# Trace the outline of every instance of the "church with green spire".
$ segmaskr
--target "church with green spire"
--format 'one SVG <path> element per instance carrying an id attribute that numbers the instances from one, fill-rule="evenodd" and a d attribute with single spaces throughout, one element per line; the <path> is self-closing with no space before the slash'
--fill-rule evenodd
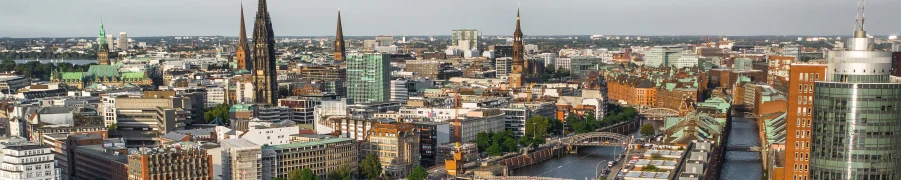
<path id="1" fill-rule="evenodd" d="M 106 41 L 107 41 L 103 24 L 101 18 L 101 24 L 99 34 L 98 43 L 99 47 L 97 53 L 98 65 L 91 65 L 87 72 L 54 72 L 51 76 L 51 82 L 57 84 L 61 84 L 78 89 L 96 89 L 106 87 L 114 88 L 119 87 L 151 86 L 153 84 L 147 71 L 127 72 L 120 72 L 121 62 L 114 64 L 110 64 L 109 55 L 109 48 Z"/>

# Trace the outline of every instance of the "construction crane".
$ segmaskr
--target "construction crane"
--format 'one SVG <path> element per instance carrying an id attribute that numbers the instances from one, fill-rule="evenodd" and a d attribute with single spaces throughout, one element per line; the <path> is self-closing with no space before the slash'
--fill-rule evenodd
<path id="1" fill-rule="evenodd" d="M 459 118 L 460 98 L 460 93 L 459 89 L 444 89 L 444 93 L 454 93 L 454 134 L 455 142 L 460 143 L 462 143 L 461 132 L 460 134 L 461 128 L 460 130 L 461 123 Z"/>

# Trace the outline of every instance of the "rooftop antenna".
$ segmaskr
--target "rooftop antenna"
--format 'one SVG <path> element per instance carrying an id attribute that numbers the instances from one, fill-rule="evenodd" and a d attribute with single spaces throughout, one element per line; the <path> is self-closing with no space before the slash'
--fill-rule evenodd
<path id="1" fill-rule="evenodd" d="M 858 9 L 856 21 L 855 26 L 855 30 L 854 37 L 857 38 L 866 38 L 866 34 L 864 26 L 865 20 L 865 0 L 859 0 L 858 3 Z"/>

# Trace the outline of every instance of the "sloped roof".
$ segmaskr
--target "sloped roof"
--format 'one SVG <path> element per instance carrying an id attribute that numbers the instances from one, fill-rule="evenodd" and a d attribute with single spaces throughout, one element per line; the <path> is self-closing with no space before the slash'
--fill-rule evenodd
<path id="1" fill-rule="evenodd" d="M 101 77 L 116 77 L 120 76 L 119 70 L 116 66 L 108 65 L 91 65 L 88 70 L 85 74 L 90 76 Z"/>
<path id="2" fill-rule="evenodd" d="M 143 71 L 140 71 L 136 72 L 128 72 L 122 73 L 121 78 L 126 79 L 143 79 L 145 74 Z"/>
<path id="3" fill-rule="evenodd" d="M 65 72 L 61 73 L 62 80 L 82 80 L 84 76 L 84 73 L 82 72 Z"/>

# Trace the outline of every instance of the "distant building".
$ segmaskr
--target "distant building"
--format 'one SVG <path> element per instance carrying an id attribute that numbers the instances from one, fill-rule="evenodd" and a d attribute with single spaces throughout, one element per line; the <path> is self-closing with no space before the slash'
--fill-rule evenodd
<path id="1" fill-rule="evenodd" d="M 675 67 L 680 68 L 686 68 L 686 67 L 690 68 L 694 67 L 698 67 L 699 63 L 699 56 L 693 53 L 683 53 L 676 63 L 675 62 Z"/>
<path id="2" fill-rule="evenodd" d="M 392 101 L 406 101 L 409 97 L 409 90 L 407 86 L 407 81 L 405 80 L 399 79 L 401 80 L 392 80 L 391 83 L 390 90 L 391 88 L 390 99 Z"/>
<path id="3" fill-rule="evenodd" d="M 112 100 L 115 109 L 109 114 L 113 119 L 117 128 L 116 133 L 112 134 L 115 137 L 121 137 L 125 138 L 129 145 L 135 146 L 142 145 L 153 145 L 159 142 L 159 137 L 171 131 L 184 129 L 186 125 L 190 120 L 193 106 L 190 97 L 168 96 L 153 96 L 138 98 L 125 97 Z"/>
<path id="4" fill-rule="evenodd" d="M 579 56 L 571 58 L 569 71 L 570 71 L 571 76 L 578 78 L 579 77 L 586 77 L 591 72 L 597 72 L 601 63 L 601 58 L 594 56 Z"/>
<path id="5" fill-rule="evenodd" d="M 0 93 L 7 94 L 16 94 L 19 89 L 23 89 L 31 83 L 29 79 L 23 77 L 12 75 L 0 75 Z"/>
<path id="6" fill-rule="evenodd" d="M 420 122 L 412 122 L 411 124 L 415 127 L 420 139 L 420 166 L 425 167 L 430 167 L 438 165 L 442 162 L 443 158 L 440 158 L 438 147 L 443 144 L 451 143 L 451 124 L 447 123 L 437 122 L 422 121 Z"/>
<path id="7" fill-rule="evenodd" d="M 495 63 L 495 67 L 496 77 L 499 79 L 508 79 L 511 69 L 512 58 L 508 57 L 503 57 L 499 58 L 496 58 Z"/>
<path id="8" fill-rule="evenodd" d="M 393 36 L 377 36 L 375 40 L 379 47 L 380 46 L 389 46 L 394 45 L 394 41 Z"/>
<path id="9" fill-rule="evenodd" d="M 316 106 L 321 104 L 321 100 L 311 99 L 307 99 L 296 97 L 285 98 L 279 99 L 279 106 L 289 107 L 290 111 L 290 116 L 293 121 L 299 124 L 313 124 L 315 114 L 313 113 Z"/>
<path id="10" fill-rule="evenodd" d="M 349 55 L 347 62 L 347 76 L 353 78 L 348 78 L 348 97 L 355 103 L 363 103 L 384 102 L 389 101 L 390 95 L 390 73 L 389 55 L 385 54 L 369 53 L 371 54 L 355 54 Z"/>
<path id="11" fill-rule="evenodd" d="M 677 46 L 655 46 L 649 51 L 645 53 L 644 61 L 644 65 L 650 67 L 667 67 L 675 65 L 681 57 L 683 49 Z"/>
<path id="12" fill-rule="evenodd" d="M 262 161 L 258 167 L 263 167 L 259 170 L 262 175 L 262 179 L 282 178 L 287 179 L 290 171 L 303 168 L 309 169 L 317 176 L 324 178 L 328 173 L 336 170 L 342 166 L 346 166 L 352 170 L 357 168 L 357 162 L 359 162 L 359 151 L 357 142 L 352 139 L 346 138 L 330 138 L 317 141 L 304 142 L 262 147 Z"/>
<path id="13" fill-rule="evenodd" d="M 346 96 L 347 92 L 347 70 L 336 66 L 305 66 L 300 69 L 300 77 L 304 80 L 308 80 L 312 81 L 319 82 L 324 85 L 327 92 L 334 93 L 340 96 Z"/>
<path id="14" fill-rule="evenodd" d="M 133 152 L 128 157 L 128 175 L 130 180 L 145 180 L 168 179 L 184 179 L 207 180 L 214 180 L 213 173 L 212 156 L 208 154 L 206 150 L 200 147 L 190 147 L 170 148 L 163 147 L 159 148 L 142 148 Z"/>
<path id="15" fill-rule="evenodd" d="M 462 47 L 459 49 L 481 49 L 481 31 L 474 29 L 459 29 L 457 30 L 452 30 L 451 45 L 453 46 Z"/>
<path id="16" fill-rule="evenodd" d="M 282 178 L 286 179 L 291 171 L 298 169 L 310 169 L 317 177 L 324 178 L 330 172 L 334 171 L 343 166 L 353 169 L 357 169 L 359 158 L 359 149 L 358 144 L 355 140 L 347 138 L 327 138 L 305 142 L 297 142 L 279 145 L 260 145 L 245 139 L 229 139 L 222 142 L 223 180 L 248 180 Z"/>
<path id="17" fill-rule="evenodd" d="M 545 117 L 555 117 L 556 108 L 553 102 L 537 102 L 529 103 L 522 102 L 518 103 L 512 103 L 508 107 L 500 109 L 504 112 L 505 125 L 505 129 L 513 132 L 516 136 L 520 136 L 524 135 L 526 130 L 525 127 L 526 120 L 535 116 L 539 115 Z"/>
<path id="18" fill-rule="evenodd" d="M 412 72 L 415 77 L 432 79 L 433 80 L 446 80 L 452 77 L 458 77 L 463 75 L 463 73 L 453 67 L 450 63 L 434 60 L 408 60 L 405 62 L 406 66 L 404 70 L 408 72 Z"/>
<path id="19" fill-rule="evenodd" d="M 415 127 L 410 124 L 395 123 L 397 124 L 374 124 L 368 132 L 368 137 L 365 143 L 361 147 L 364 157 L 369 154 L 375 154 L 379 159 L 383 169 L 383 173 L 392 177 L 404 177 L 412 171 L 415 166 L 419 165 L 420 159 L 420 138 L 416 133 Z"/>
<path id="20" fill-rule="evenodd" d="M 122 51 L 128 51 L 129 47 L 128 44 L 128 40 L 127 33 L 125 32 L 120 32 L 118 41 L 119 49 Z"/>
<path id="21" fill-rule="evenodd" d="M 467 112 L 465 116 L 460 119 L 460 142 L 475 142 L 478 133 L 492 133 L 503 132 L 505 129 L 505 119 L 504 112 L 499 109 L 478 109 Z M 452 134 L 456 135 L 455 128 L 451 129 Z"/>

